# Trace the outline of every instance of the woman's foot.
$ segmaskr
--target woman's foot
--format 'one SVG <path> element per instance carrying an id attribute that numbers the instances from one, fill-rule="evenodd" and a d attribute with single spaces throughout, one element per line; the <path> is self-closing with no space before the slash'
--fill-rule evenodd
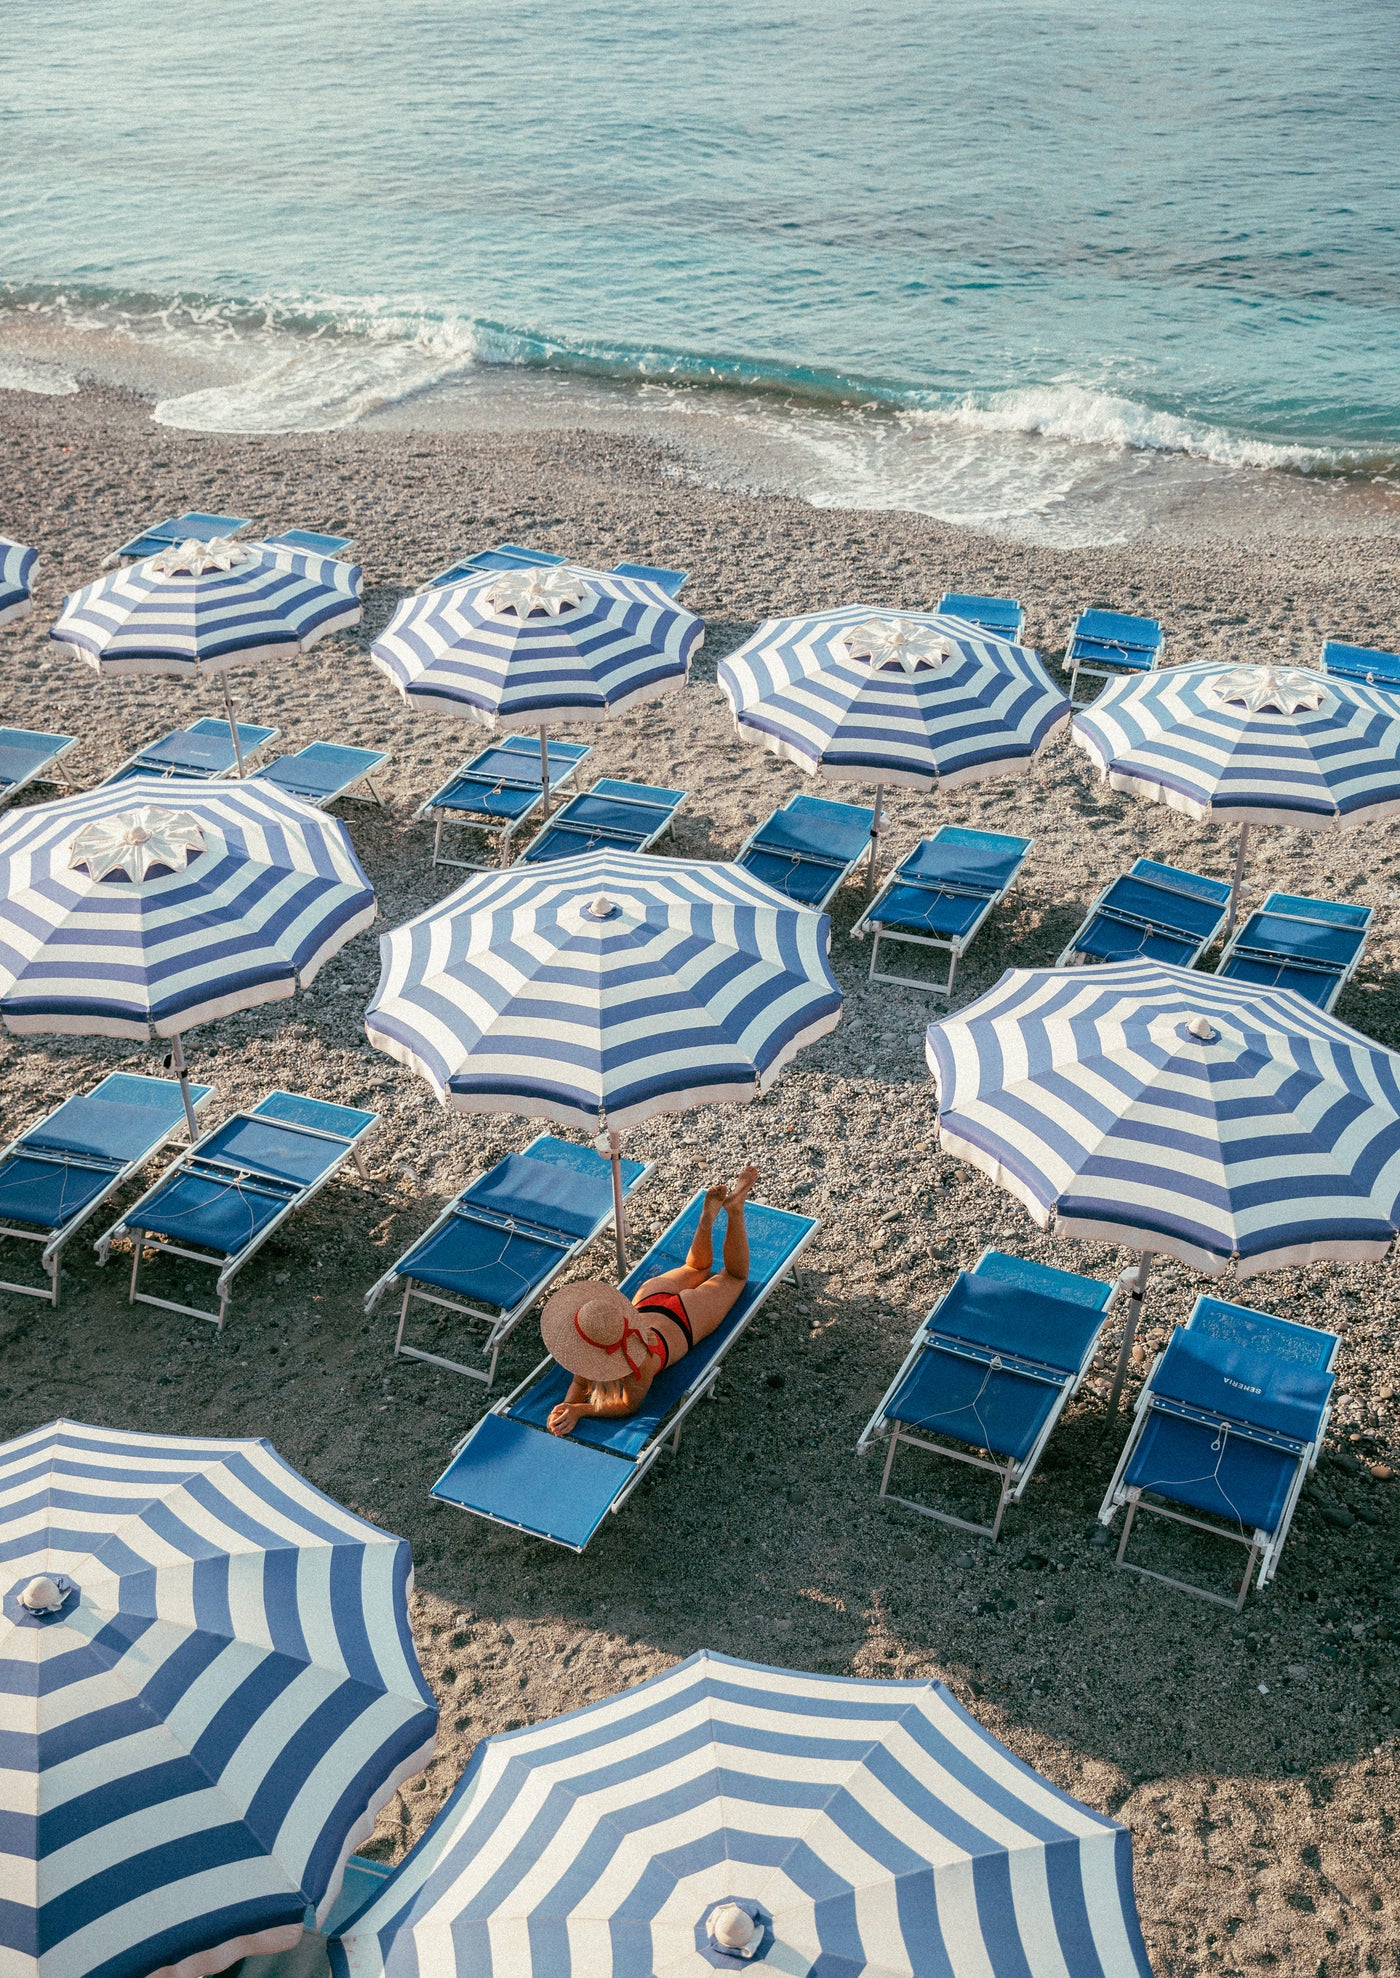
<path id="1" fill-rule="evenodd" d="M 710 1186 L 706 1191 L 702 1206 L 701 1219 L 702 1223 L 712 1223 L 720 1210 L 726 1205 L 728 1191 L 723 1181 Z"/>
<path id="2" fill-rule="evenodd" d="M 758 1179 L 758 1170 L 754 1164 L 745 1164 L 736 1177 L 728 1193 L 723 1196 L 722 1206 L 727 1210 L 743 1204 Z"/>

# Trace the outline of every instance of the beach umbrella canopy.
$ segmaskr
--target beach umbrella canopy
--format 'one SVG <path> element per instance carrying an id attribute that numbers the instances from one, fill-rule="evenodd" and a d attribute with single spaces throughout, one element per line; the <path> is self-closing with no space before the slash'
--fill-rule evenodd
<path id="1" fill-rule="evenodd" d="M 1232 1266 L 1241 1276 L 1312 1261 L 1380 1259 L 1400 1229 L 1400 1058 L 1289 991 L 1229 981 L 1148 960 L 1079 968 L 1007 971 L 991 991 L 927 1028 L 926 1057 L 937 1086 L 942 1147 L 979 1167 L 1020 1199 L 1040 1226 L 1062 1236 L 1130 1246 L 1142 1253 L 1120 1368 L 1125 1365 L 1151 1254 L 1167 1252 L 1212 1275 Z"/>
<path id="2" fill-rule="evenodd" d="M 38 562 L 36 551 L 0 535 L 0 625 L 18 618 L 30 610 L 32 585 Z"/>
<path id="3" fill-rule="evenodd" d="M 981 1728 L 941 1683 L 861 1680 L 768 1668 L 704 1651 L 644 1684 L 560 1719 L 485 1740 L 422 1842 L 329 1945 L 334 1978 L 712 1978 L 715 1971 L 780 1972 L 801 1978 L 940 1978 L 971 1972 L 982 1978 L 1151 1978 L 1134 1904 L 1129 1833 L 1055 1788 Z"/>
<path id="4" fill-rule="evenodd" d="M 758 1097 L 800 1048 L 836 1026 L 842 1002 L 829 960 L 830 924 L 827 916 L 790 904 L 738 866 L 603 850 L 571 859 L 475 875 L 448 899 L 381 938 L 381 978 L 365 1019 L 369 1041 L 426 1078 L 447 1106 L 465 1111 L 523 1113 L 609 1133 L 616 1164 L 618 1131 L 660 1113 Z"/>
<path id="5" fill-rule="evenodd" d="M 1228 925 L 1234 924 L 1250 827 L 1267 823 L 1311 830 L 1342 829 L 1400 813 L 1400 702 L 1384 689 L 1301 668 L 1212 662 L 1172 667 L 1110 683 L 1091 706 L 1074 714 L 1073 735 L 1114 790 L 1151 799 L 1195 817 L 1241 826 Z"/>
<path id="6" fill-rule="evenodd" d="M 268 784 L 176 781 L 141 775 L 0 817 L 0 1019 L 11 1032 L 175 1038 L 177 1071 L 185 1072 L 180 1034 L 210 1019 L 286 997 L 310 983 L 324 963 L 376 916 L 375 898 L 343 824 Z"/>
<path id="7" fill-rule="evenodd" d="M 360 566 L 290 547 L 217 538 L 209 542 L 187 541 L 104 576 L 67 597 L 50 635 L 104 675 L 162 674 L 189 679 L 217 673 L 237 750 L 238 739 L 224 674 L 231 667 L 283 658 L 308 649 L 323 636 L 358 623 L 362 615 Z"/>
<path id="8" fill-rule="evenodd" d="M 347 1855 L 372 1829 L 378 1807 L 432 1755 L 438 1713 L 416 1659 L 405 1606 L 413 1577 L 408 1544 L 352 1514 L 311 1486 L 265 1442 L 137 1434 L 58 1420 L 0 1447 L 0 1965 L 11 1978 L 200 1978 L 249 1955 L 295 1945 L 307 1906 L 326 1916 L 338 1892 Z"/>
<path id="9" fill-rule="evenodd" d="M 1071 702 L 1051 681 L 1033 652 L 945 615 L 895 613 L 865 603 L 763 623 L 751 638 L 720 662 L 717 675 L 742 735 L 819 777 L 880 786 L 897 785 L 927 791 L 1023 770 L 1071 718 Z"/>

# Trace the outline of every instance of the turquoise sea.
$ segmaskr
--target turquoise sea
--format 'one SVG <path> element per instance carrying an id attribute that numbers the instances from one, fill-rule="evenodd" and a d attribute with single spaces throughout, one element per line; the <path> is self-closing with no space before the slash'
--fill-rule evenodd
<path id="1" fill-rule="evenodd" d="M 1106 536 L 1152 525 L 1154 489 L 1252 488 L 1277 475 L 1386 491 L 1400 458 L 1400 12 L 1375 0 L 945 0 L 941 3 L 719 0 L 692 11 L 623 0 L 244 0 L 217 10 L 135 0 L 10 0 L 0 72 L 0 386 L 61 390 L 84 371 L 132 376 L 170 423 L 230 430 L 558 416 L 668 431 L 741 478 L 788 482 L 825 501 L 893 501 L 1009 529 Z"/>

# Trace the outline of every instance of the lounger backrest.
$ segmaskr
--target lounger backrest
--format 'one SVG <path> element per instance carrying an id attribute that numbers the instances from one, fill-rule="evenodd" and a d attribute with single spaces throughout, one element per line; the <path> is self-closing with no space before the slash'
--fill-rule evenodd
<path id="1" fill-rule="evenodd" d="M 1103 1323 L 1102 1307 L 1060 1298 L 994 1276 L 963 1272 L 928 1319 L 928 1330 L 934 1334 L 1012 1358 L 1038 1362 L 1068 1374 L 1076 1373 Z"/>
<path id="2" fill-rule="evenodd" d="M 1367 929 L 1374 915 L 1374 907 L 1356 903 L 1330 901 L 1276 892 L 1267 897 L 1261 910 L 1265 914 L 1277 914 L 1326 923 L 1340 927 L 1359 930 Z"/>
<path id="3" fill-rule="evenodd" d="M 589 1173 L 527 1154 L 509 1153 L 467 1188 L 462 1200 L 507 1217 L 515 1216 L 576 1238 L 585 1238 L 612 1209 L 612 1182 L 609 1162 L 594 1153 L 595 1169 Z"/>
<path id="4" fill-rule="evenodd" d="M 1238 950 L 1304 960 L 1324 968 L 1346 969 L 1364 944 L 1364 930 L 1260 910 L 1251 915 L 1238 936 Z"/>
<path id="5" fill-rule="evenodd" d="M 810 853 L 847 862 L 858 856 L 868 845 L 875 813 L 867 807 L 798 795 L 773 814 L 755 835 L 754 846 L 762 849 Z"/>
<path id="6" fill-rule="evenodd" d="M 673 597 L 677 596 L 688 579 L 688 573 L 677 569 L 632 562 L 622 561 L 614 565 L 612 573 L 653 583 Z"/>
<path id="7" fill-rule="evenodd" d="M 1214 902 L 1222 907 L 1228 905 L 1231 889 L 1228 882 L 1211 878 L 1145 858 L 1139 857 L 1129 869 L 1130 876 L 1146 879 L 1198 899 Z"/>
<path id="8" fill-rule="evenodd" d="M 1307 1445 L 1319 1434 L 1333 1383 L 1333 1376 L 1278 1357 L 1258 1344 L 1237 1343 L 1177 1327 L 1150 1381 L 1153 1398 L 1175 1403 L 1200 1415 Z"/>
<path id="9" fill-rule="evenodd" d="M 589 795 L 600 798 L 613 797 L 672 810 L 684 800 L 686 791 L 611 778 L 603 778 L 593 785 Z"/>
<path id="10" fill-rule="evenodd" d="M 252 1109 L 254 1117 L 279 1121 L 352 1140 L 360 1137 L 379 1119 L 376 1113 L 277 1089 L 271 1092 Z"/>
<path id="11" fill-rule="evenodd" d="M 218 515 L 199 511 L 191 511 L 149 526 L 116 553 L 123 556 L 142 557 L 156 553 L 162 549 L 188 540 L 209 541 L 219 537 L 234 535 L 251 525 L 248 518 Z"/>
<path id="12" fill-rule="evenodd" d="M 1343 677 L 1364 681 L 1371 680 L 1386 687 L 1400 685 L 1400 655 L 1384 649 L 1374 649 L 1339 641 L 1326 640 L 1322 650 L 1322 660 L 1325 670 Z"/>
<path id="13" fill-rule="evenodd" d="M 52 1152 L 97 1156 L 129 1163 L 154 1148 L 185 1116 L 178 1081 L 113 1072 L 90 1093 L 68 1098 L 49 1118 L 21 1137 L 25 1146 Z M 191 1085 L 191 1100 L 198 1106 L 213 1088 L 206 1085 Z"/>
<path id="14" fill-rule="evenodd" d="M 0 790 L 23 781 L 73 742 L 74 737 L 10 728 L 0 728 Z"/>
<path id="15" fill-rule="evenodd" d="M 1103 1311 L 1113 1293 L 1113 1285 L 1109 1282 L 1010 1253 L 988 1248 L 973 1267 L 973 1276 L 1012 1284 L 1064 1302 L 1077 1303 L 1095 1311 Z"/>
<path id="16" fill-rule="evenodd" d="M 1316 1371 L 1327 1371 L 1332 1365 L 1340 1343 L 1336 1334 L 1205 1295 L 1200 1297 L 1187 1320 L 1187 1330 L 1198 1337 L 1254 1347 L 1273 1356 L 1276 1360 Z"/>
<path id="17" fill-rule="evenodd" d="M 319 555 L 332 557 L 352 547 L 353 538 L 293 528 L 263 539 L 268 547 L 285 547 L 307 551 Z"/>
<path id="18" fill-rule="evenodd" d="M 1201 940 L 1207 939 L 1221 921 L 1223 904 L 1187 893 L 1180 889 L 1140 878 L 1130 874 L 1113 881 L 1099 901 L 1099 912 L 1121 914 Z"/>
<path id="19" fill-rule="evenodd" d="M 986 595 L 945 592 L 941 597 L 936 608 L 939 614 L 952 616 L 984 629 L 1018 635 L 1024 618 L 1022 607 L 1016 599 Z"/>
<path id="20" fill-rule="evenodd" d="M 538 1135 L 522 1152 L 533 1161 L 546 1162 L 577 1174 L 591 1176 L 601 1168 L 610 1175 L 611 1163 L 607 1156 L 599 1154 L 594 1148 L 546 1133 Z M 646 1163 L 623 1155 L 620 1160 L 621 1174 L 624 1190 L 630 1190 L 646 1171 Z"/>
<path id="21" fill-rule="evenodd" d="M 255 773 L 259 778 L 285 784 L 291 791 L 306 790 L 322 795 L 336 791 L 359 779 L 387 759 L 383 752 L 316 741 L 295 754 L 282 758 Z"/>
<path id="22" fill-rule="evenodd" d="M 992 891 L 1000 891 L 1014 877 L 1032 841 L 1000 833 L 977 831 L 961 827 L 943 826 L 900 863 L 899 877 L 948 880 L 963 885 L 981 885 Z"/>
<path id="23" fill-rule="evenodd" d="M 1131 653 L 1154 653 L 1162 642 L 1161 626 L 1157 620 L 1095 608 L 1089 608 L 1080 614 L 1073 638 L 1091 640 L 1102 645 L 1119 646 Z"/>

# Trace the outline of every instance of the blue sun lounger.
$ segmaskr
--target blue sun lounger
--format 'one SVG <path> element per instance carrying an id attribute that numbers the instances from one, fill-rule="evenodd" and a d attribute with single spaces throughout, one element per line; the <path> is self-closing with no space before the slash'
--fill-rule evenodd
<path id="1" fill-rule="evenodd" d="M 566 1439 L 550 1435 L 545 1425 L 550 1411 L 566 1395 L 570 1376 L 549 1357 L 468 1432 L 430 1494 L 437 1500 L 581 1553 L 608 1514 L 619 1511 L 667 1446 L 676 1450 L 685 1420 L 701 1399 L 713 1392 L 728 1353 L 781 1280 L 796 1277 L 796 1264 L 820 1226 L 815 1219 L 749 1201 L 746 1213 L 752 1276 L 721 1327 L 655 1378 L 637 1414 L 616 1420 L 584 1419 Z M 624 1280 L 621 1289 L 630 1294 L 649 1277 L 683 1264 L 700 1214 L 704 1191 L 698 1193 Z M 714 1231 L 716 1255 L 721 1252 L 723 1216 Z"/>
<path id="2" fill-rule="evenodd" d="M 284 755 L 256 771 L 249 780 L 263 780 L 321 810 L 342 799 L 383 805 L 369 777 L 389 759 L 386 752 L 316 741 L 293 754 Z"/>
<path id="3" fill-rule="evenodd" d="M 391 1287 L 403 1287 L 394 1355 L 412 1357 L 493 1384 L 500 1350 L 521 1318 L 613 1221 L 611 1162 L 593 1149 L 541 1133 L 522 1153 L 508 1154 L 461 1192 L 417 1241 L 367 1292 L 363 1306 L 368 1316 Z M 404 1342 L 411 1304 L 415 1299 L 484 1327 L 483 1368 Z M 653 1163 L 622 1159 L 624 1200 L 652 1171 Z"/>
<path id="4" fill-rule="evenodd" d="M 287 547 L 327 557 L 334 557 L 352 548 L 355 539 L 338 535 L 293 528 L 262 539 L 270 547 Z"/>
<path id="5" fill-rule="evenodd" d="M 1019 644 L 1024 629 L 1025 613 L 1019 601 L 1011 598 L 944 592 L 937 606 L 937 613 L 955 617 L 997 637 Z"/>
<path id="6" fill-rule="evenodd" d="M 1342 678 L 1391 689 L 1400 689 L 1400 654 L 1329 639 L 1324 642 L 1321 655 L 1323 671 Z"/>
<path id="7" fill-rule="evenodd" d="M 1117 1288 L 1106 1282 L 989 1249 L 970 1272 L 962 1271 L 914 1337 L 910 1351 L 856 1445 L 862 1455 L 877 1438 L 889 1440 L 879 1497 L 996 1542 L 1007 1506 L 1020 1501 L 1058 1421 L 1090 1370 Z M 906 1445 L 990 1472 L 1000 1480 L 996 1510 L 990 1526 L 976 1523 L 888 1490 L 896 1454 Z"/>
<path id="8" fill-rule="evenodd" d="M 217 538 L 233 536 L 251 526 L 249 519 L 192 511 L 151 525 L 106 558 L 108 566 L 122 559 L 144 558 L 189 540 L 208 542 Z"/>
<path id="9" fill-rule="evenodd" d="M 516 864 L 549 862 L 609 847 L 638 852 L 647 850 L 671 828 L 687 792 L 608 778 L 597 781 L 589 791 L 573 795 L 520 855 Z"/>
<path id="10" fill-rule="evenodd" d="M 567 559 L 559 554 L 529 549 L 519 545 L 506 543 L 459 559 L 450 566 L 427 581 L 421 588 L 425 590 L 440 587 L 488 571 L 562 565 Z M 671 596 L 676 596 L 687 581 L 688 573 L 671 568 L 627 561 L 615 564 L 612 573 L 645 580 L 657 584 Z"/>
<path id="11" fill-rule="evenodd" d="M 1079 675 L 1107 680 L 1155 670 L 1163 663 L 1166 647 L 1165 636 L 1157 620 L 1092 607 L 1081 613 L 1071 636 L 1062 665 L 1070 674 L 1070 699 L 1074 699 Z"/>
<path id="12" fill-rule="evenodd" d="M 1129 1507 L 1115 1561 L 1117 1565 L 1238 1611 L 1244 1604 L 1257 1561 L 1260 1589 L 1274 1577 L 1302 1487 L 1317 1462 L 1330 1411 L 1338 1336 L 1210 1297 L 1202 1297 L 1156 1361 L 1140 1396 L 1132 1429 L 1097 1516 L 1108 1527 L 1121 1506 Z M 1132 1563 L 1124 1557 L 1137 1514 L 1149 1513 L 1243 1544 L 1249 1553 L 1236 1594 L 1227 1596 Z"/>
<path id="13" fill-rule="evenodd" d="M 511 733 L 468 760 L 416 811 L 415 820 L 430 817 L 436 822 L 431 864 L 477 870 L 486 869 L 482 862 L 445 856 L 441 850 L 444 826 L 450 822 L 476 830 L 495 843 L 499 860 L 504 860 L 511 838 L 542 804 L 542 784 L 539 740 Z M 550 797 L 570 783 L 592 751 L 591 746 L 547 740 Z"/>
<path id="14" fill-rule="evenodd" d="M 182 729 L 173 731 L 135 753 L 103 780 L 103 788 L 137 775 L 152 774 L 190 780 L 218 780 L 231 776 L 237 768 L 237 758 L 228 721 L 207 716 Z M 277 728 L 238 723 L 238 737 L 245 765 L 258 751 L 277 736 Z"/>
<path id="15" fill-rule="evenodd" d="M 134 1172 L 186 1125 L 179 1081 L 112 1072 L 89 1093 L 71 1097 L 0 1151 L 0 1237 L 38 1244 L 47 1285 L 0 1280 L 0 1289 L 58 1304 L 63 1251 L 84 1224 Z M 196 1112 L 206 1103 L 213 1087 L 191 1084 L 190 1093 Z"/>
<path id="16" fill-rule="evenodd" d="M 141 1302 L 210 1321 L 222 1330 L 235 1276 L 285 1220 L 308 1202 L 351 1158 L 364 1175 L 360 1145 L 379 1115 L 279 1090 L 268 1094 L 253 1110 L 232 1115 L 186 1150 L 96 1244 L 99 1262 L 106 1264 L 113 1243 L 123 1239 L 133 1245 L 129 1302 Z M 139 1288 L 143 1258 L 148 1254 L 171 1254 L 217 1271 L 218 1312 L 155 1297 Z"/>
<path id="17" fill-rule="evenodd" d="M 797 794 L 753 831 L 735 856 L 738 864 L 790 899 L 822 911 L 863 856 L 873 863 L 876 854 L 875 813 L 871 808 Z"/>
<path id="18" fill-rule="evenodd" d="M 879 894 L 850 930 L 854 939 L 872 935 L 869 980 L 913 987 L 944 998 L 951 995 L 957 965 L 993 908 L 998 905 L 1016 878 L 1034 840 L 1005 834 L 945 825 L 913 849 L 888 876 Z M 933 982 L 877 970 L 881 940 L 945 950 L 950 956 L 946 981 Z"/>
<path id="19" fill-rule="evenodd" d="M 1085 918 L 1055 964 L 1064 967 L 1084 962 L 1121 961 L 1142 956 L 1190 969 L 1223 928 L 1230 896 L 1229 884 L 1139 857 L 1125 874 L 1111 882 L 1091 905 Z"/>
<path id="20" fill-rule="evenodd" d="M 1370 906 L 1274 893 L 1235 932 L 1225 949 L 1217 973 L 1219 977 L 1292 989 L 1323 1010 L 1330 1011 L 1361 960 L 1374 911 Z"/>
<path id="21" fill-rule="evenodd" d="M 7 801 L 32 783 L 61 781 L 72 786 L 62 759 L 76 744 L 76 738 L 49 732 L 0 727 L 0 803 Z M 57 776 L 50 776 L 48 771 L 57 769 Z"/>

